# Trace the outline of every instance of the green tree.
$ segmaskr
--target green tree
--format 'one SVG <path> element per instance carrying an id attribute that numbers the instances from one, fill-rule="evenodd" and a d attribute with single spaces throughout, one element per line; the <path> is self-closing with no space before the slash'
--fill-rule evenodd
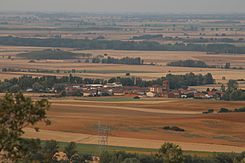
<path id="1" fill-rule="evenodd" d="M 140 161 L 136 158 L 127 158 L 121 163 L 140 163 Z"/>
<path id="2" fill-rule="evenodd" d="M 100 158 L 100 163 L 109 163 L 112 158 L 111 154 L 107 151 L 105 151 L 101 153 Z"/>
<path id="3" fill-rule="evenodd" d="M 50 105 L 48 101 L 44 99 L 37 101 L 33 102 L 30 97 L 25 97 L 22 93 L 13 94 L 9 93 L 4 96 L 0 101 L 0 151 L 3 156 L 1 157 L 14 161 L 25 157 L 28 148 L 23 148 L 23 144 L 25 140 L 20 137 L 24 134 L 24 128 L 30 126 L 35 126 L 38 122 L 43 121 L 47 126 L 51 122 L 47 119 L 46 112 Z M 39 128 L 35 128 L 37 132 Z"/>
<path id="4" fill-rule="evenodd" d="M 239 85 L 237 81 L 235 80 L 229 80 L 228 84 L 228 88 L 227 88 L 223 97 L 222 98 L 222 99 L 230 101 L 228 100 L 245 100 L 245 92 L 243 90 L 239 89 Z"/>
<path id="5" fill-rule="evenodd" d="M 216 154 L 214 157 L 215 162 L 220 163 L 234 163 L 236 156 L 236 154 L 234 153 L 218 153 L 220 154 Z"/>
<path id="6" fill-rule="evenodd" d="M 221 91 L 224 92 L 225 92 L 226 89 L 223 83 L 221 86 Z"/>
<path id="7" fill-rule="evenodd" d="M 23 139 L 23 141 L 21 141 L 21 145 L 22 151 L 24 151 L 25 152 L 22 160 L 33 162 L 35 161 L 39 161 L 43 160 L 43 156 L 41 150 L 42 149 L 41 142 L 39 139 Z"/>
<path id="8" fill-rule="evenodd" d="M 42 91 L 43 89 L 44 91 L 44 88 L 40 83 L 36 82 L 32 85 L 33 91 L 38 92 Z"/>
<path id="9" fill-rule="evenodd" d="M 65 151 L 64 151 L 67 155 L 69 159 L 76 153 L 77 153 L 76 147 L 76 143 L 72 142 L 71 142 L 65 147 Z"/>
<path id="10" fill-rule="evenodd" d="M 183 157 L 184 159 L 182 149 L 180 148 L 181 147 L 172 143 L 164 143 L 159 150 L 158 155 L 162 158 L 164 163 L 182 163 L 183 161 Z"/>
<path id="11" fill-rule="evenodd" d="M 81 163 L 85 162 L 84 156 L 83 158 L 82 156 L 78 154 L 75 154 L 71 156 L 70 161 L 73 163 Z"/>
<path id="12" fill-rule="evenodd" d="M 228 85 L 228 89 L 229 91 L 236 90 L 238 89 L 238 85 L 239 86 L 237 81 L 235 80 L 229 80 Z"/>
<path id="13" fill-rule="evenodd" d="M 205 76 L 206 78 L 206 80 L 205 84 L 213 84 L 215 80 L 213 78 L 211 73 L 207 73 Z"/>
<path id="14" fill-rule="evenodd" d="M 45 142 L 45 143 L 42 149 L 42 154 L 44 158 L 43 157 L 44 161 L 45 162 L 52 162 L 53 159 L 52 159 L 55 153 L 58 152 L 59 147 L 57 142 L 53 140 L 52 140 Z"/>
<path id="15" fill-rule="evenodd" d="M 18 84 L 14 85 L 10 87 L 9 87 L 8 91 L 12 93 L 16 93 L 20 91 L 21 90 Z"/>
<path id="16" fill-rule="evenodd" d="M 226 69 L 230 69 L 231 67 L 231 66 L 230 62 L 227 62 L 224 67 Z"/>

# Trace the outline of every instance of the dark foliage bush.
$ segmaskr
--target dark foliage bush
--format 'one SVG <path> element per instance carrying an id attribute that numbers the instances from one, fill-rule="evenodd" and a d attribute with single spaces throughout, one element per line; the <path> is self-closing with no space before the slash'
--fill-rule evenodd
<path id="1" fill-rule="evenodd" d="M 165 130 L 167 130 L 179 132 L 184 132 L 185 130 L 176 126 L 166 126 L 162 128 Z"/>

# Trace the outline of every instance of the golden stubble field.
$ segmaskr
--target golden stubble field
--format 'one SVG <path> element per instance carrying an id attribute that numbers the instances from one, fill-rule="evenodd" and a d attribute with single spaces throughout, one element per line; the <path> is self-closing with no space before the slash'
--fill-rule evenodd
<path id="1" fill-rule="evenodd" d="M 171 67 L 166 66 L 166 63 L 176 60 L 182 60 L 189 59 L 202 60 L 212 65 L 221 65 L 227 62 L 231 62 L 232 65 L 240 66 L 244 66 L 245 56 L 241 55 L 237 56 L 220 55 L 209 55 L 199 52 L 173 52 L 131 51 L 100 50 L 81 51 L 72 49 L 62 49 L 65 50 L 72 50 L 78 53 L 91 53 L 95 55 L 100 55 L 107 54 L 114 57 L 123 57 L 127 56 L 134 57 L 142 57 L 146 63 L 156 63 L 156 65 L 124 65 L 81 63 L 76 60 L 43 60 L 35 61 L 35 63 L 30 63 L 29 60 L 23 59 L 15 58 L 15 54 L 36 50 L 47 49 L 44 47 L 32 47 L 0 46 L 0 55 L 4 56 L 11 55 L 13 59 L 1 58 L 0 56 L 0 68 L 14 68 L 17 70 L 26 69 L 30 69 L 53 70 L 53 72 L 42 73 L 32 72 L 0 72 L 0 80 L 9 79 L 15 77 L 19 77 L 23 75 L 31 75 L 35 77 L 48 76 L 67 76 L 71 73 L 65 73 L 63 72 L 57 73 L 56 70 L 72 71 L 72 68 L 81 72 L 73 73 L 73 75 L 85 78 L 96 78 L 109 79 L 113 77 L 126 77 L 125 75 L 129 72 L 132 77 L 139 77 L 146 80 L 150 80 L 162 77 L 170 73 L 175 74 L 183 74 L 191 72 L 198 74 L 202 74 L 211 73 L 216 80 L 216 84 L 212 85 L 193 87 L 199 90 L 205 90 L 208 88 L 220 88 L 221 84 L 226 84 L 231 79 L 245 79 L 245 70 L 237 70 L 231 69 L 227 70 L 223 69 L 205 68 Z M 240 88 L 245 89 L 245 83 L 240 82 Z"/>
<path id="2" fill-rule="evenodd" d="M 73 51 L 76 52 L 81 52 L 94 54 L 101 55 L 108 54 L 109 56 L 116 57 L 124 57 L 128 56 L 129 57 L 141 57 L 147 63 L 153 63 L 163 65 L 167 65 L 165 64 L 172 61 L 181 60 L 185 60 L 189 59 L 196 60 L 200 60 L 206 62 L 207 64 L 214 65 L 223 65 L 223 67 L 226 62 L 230 62 L 232 66 L 240 67 L 245 67 L 245 55 L 235 55 L 215 54 L 206 54 L 205 52 L 201 52 L 181 51 L 135 51 L 115 50 L 88 50 L 84 51 Z"/>
<path id="3" fill-rule="evenodd" d="M 36 134 L 28 129 L 26 136 L 40 137 L 44 139 L 55 139 L 62 141 L 67 141 L 67 137 L 77 142 L 86 143 L 92 143 L 91 139 L 94 140 L 97 134 L 97 124 L 100 123 L 109 125 L 111 130 L 111 141 L 115 140 L 126 139 L 110 145 L 142 147 L 155 148 L 161 145 L 161 142 L 168 141 L 176 142 L 184 147 L 185 150 L 198 150 L 198 143 L 200 146 L 199 150 L 208 151 L 222 151 L 222 147 L 225 146 L 224 151 L 235 151 L 245 146 L 245 132 L 244 119 L 245 113 L 234 113 L 220 114 L 216 113 L 203 116 L 202 112 L 210 108 L 216 111 L 222 107 L 231 108 L 235 108 L 245 106 L 245 102 L 228 102 L 208 100 L 193 100 L 171 99 L 143 99 L 139 101 L 126 101 L 122 100 L 114 101 L 110 98 L 82 98 L 78 99 L 66 98 L 64 99 L 51 99 L 52 106 L 48 114 L 48 116 L 52 122 L 51 126 L 46 127 L 40 124 L 41 132 Z M 163 130 L 163 126 L 177 126 L 186 130 L 184 132 L 176 132 Z M 65 135 L 54 135 L 60 132 Z M 214 148 L 210 150 L 209 144 Z M 142 145 L 138 144 L 141 140 Z M 88 134 L 84 138 L 84 134 Z"/>
<path id="4" fill-rule="evenodd" d="M 72 75 L 88 78 L 101 78 L 108 79 L 114 77 L 121 76 L 119 77 L 124 77 L 128 71 L 132 76 L 136 77 L 140 77 L 147 80 L 155 79 L 164 76 L 169 73 L 176 74 L 183 74 L 192 72 L 196 74 L 202 74 L 211 73 L 217 81 L 223 83 L 227 82 L 227 80 L 232 79 L 245 79 L 245 70 L 232 70 L 234 69 L 227 70 L 223 69 L 203 68 L 194 68 L 172 67 L 163 66 L 141 65 L 124 65 L 102 64 L 80 63 L 73 61 L 56 62 L 46 61 L 40 61 L 33 63 L 29 63 L 29 60 L 4 60 L 0 60 L 0 68 L 5 68 L 26 69 L 31 69 L 54 70 L 52 71 L 61 70 L 70 70 L 74 69 L 82 72 L 75 73 Z M 70 74 L 61 72 L 57 74 L 56 72 L 50 73 L 37 73 L 31 72 L 33 73 L 23 72 L 0 72 L 1 79 L 9 78 L 17 76 L 29 74 L 35 76 L 53 75 L 60 76 L 66 76 Z M 225 76 L 225 80 L 221 79 Z"/>
<path id="5" fill-rule="evenodd" d="M 52 125 L 47 127 L 40 124 L 41 129 L 41 133 L 36 133 L 31 129 L 27 127 L 25 136 L 30 138 L 37 137 L 47 140 L 52 139 L 60 141 L 74 141 L 80 143 L 97 144 L 97 126 L 98 122 L 109 125 L 111 129 L 109 144 L 119 146 L 128 146 L 144 148 L 159 148 L 164 141 L 170 141 L 178 144 L 182 146 L 184 150 L 203 151 L 228 152 L 234 151 L 239 152 L 244 151 L 245 141 L 245 113 L 236 113 L 203 115 L 202 112 L 211 108 L 216 111 L 222 107 L 233 108 L 245 106 L 245 102 L 228 102 L 208 100 L 156 99 L 143 99 L 139 101 L 124 101 L 122 96 L 122 100 L 116 102 L 108 98 L 78 98 L 50 99 L 52 106 L 47 116 L 52 120 Z M 169 73 L 178 74 L 183 74 L 191 72 L 205 74 L 211 72 L 218 83 L 226 83 L 230 79 L 245 79 L 245 70 L 239 70 L 209 69 L 195 68 L 167 67 L 165 64 L 171 61 L 188 59 L 201 60 L 211 65 L 223 65 L 228 61 L 233 66 L 245 68 L 245 55 L 209 55 L 199 52 L 168 52 L 97 50 L 80 51 L 75 49 L 59 48 L 79 53 L 84 52 L 99 55 L 107 54 L 114 57 L 140 57 L 144 59 L 146 64 L 152 63 L 156 64 L 155 66 L 149 65 L 138 66 L 128 65 L 118 65 L 90 64 L 78 63 L 74 60 L 66 61 L 48 61 L 44 60 L 29 64 L 29 60 L 19 59 L 15 59 L 15 55 L 19 53 L 34 51 L 38 50 L 49 49 L 45 47 L 30 47 L 0 46 L 0 68 L 32 69 L 55 70 L 83 70 L 87 72 L 72 74 L 78 76 L 92 78 L 102 78 L 106 79 L 117 76 L 125 76 L 126 72 L 130 72 L 131 76 L 140 77 L 149 80 L 164 76 Z M 82 30 L 62 31 L 56 27 L 46 22 L 31 23 L 27 26 L 25 23 L 15 22 L 6 25 L 11 28 L 39 28 L 36 30 L 8 29 L 0 31 L 0 36 L 34 37 L 41 38 L 52 37 L 57 34 L 61 34 L 63 38 L 82 39 L 86 38 L 95 39 L 99 36 L 103 36 L 107 39 L 115 40 L 127 40 L 135 36 L 139 36 L 147 34 L 162 34 L 166 37 L 193 38 L 200 38 L 200 31 L 183 31 L 183 27 L 190 24 L 203 25 L 208 28 L 201 32 L 206 34 L 202 38 L 232 38 L 236 39 L 245 37 L 245 31 L 225 31 L 226 24 L 221 25 L 219 30 L 211 31 L 210 27 L 215 27 L 215 22 L 221 20 L 190 20 L 181 22 L 167 21 L 139 21 L 117 22 L 124 30 L 117 31 L 113 30 Z M 8 79 L 24 75 L 42 76 L 49 75 L 63 76 L 70 74 L 60 73 L 38 73 L 16 72 L 0 72 L 0 80 Z M 187 130 L 181 133 L 163 130 L 162 128 L 169 125 L 174 125 Z M 196 87 L 194 88 L 205 89 L 208 87 L 220 87 L 220 84 Z M 160 24 L 165 26 L 159 27 L 145 27 L 144 24 Z M 40 94 L 27 94 L 36 100 Z M 2 56 L 12 56 L 13 60 L 4 58 Z M 160 40 L 155 40 L 162 43 L 168 43 L 168 42 Z M 245 83 L 241 83 L 242 87 L 245 88 Z M 242 26 L 245 21 L 240 21 Z M 177 24 L 174 30 L 173 24 Z M 227 79 L 222 80 L 223 76 Z"/>
<path id="6" fill-rule="evenodd" d="M 78 73 L 73 74 L 81 77 L 94 78 L 103 78 L 108 79 L 112 77 L 119 76 L 124 77 L 127 72 L 130 72 L 131 76 L 140 77 L 147 80 L 158 78 L 170 73 L 175 74 L 183 74 L 191 72 L 205 74 L 209 72 L 212 73 L 217 82 L 226 83 L 230 79 L 245 79 L 245 70 L 236 70 L 232 69 L 228 70 L 221 69 L 207 68 L 196 68 L 170 67 L 166 66 L 166 63 L 177 60 L 183 60 L 188 59 L 201 60 L 206 62 L 211 65 L 223 65 L 227 62 L 230 62 L 232 66 L 241 67 L 245 67 L 245 56 L 241 55 L 236 55 L 232 56 L 226 55 L 207 55 L 206 53 L 198 52 L 173 52 L 133 51 L 99 50 L 94 50 L 84 51 L 74 50 L 73 48 L 73 52 L 80 53 L 91 53 L 95 55 L 100 55 L 107 54 L 113 57 L 123 57 L 127 56 L 132 57 L 140 57 L 145 60 L 146 63 L 154 63 L 157 65 L 127 65 L 99 64 L 83 63 L 79 63 L 75 60 L 58 61 L 44 60 L 37 61 L 34 63 L 30 63 L 29 60 L 14 58 L 14 56 L 18 53 L 35 50 L 40 50 L 45 48 L 34 47 L 30 47 L 0 46 L 0 55 L 12 55 L 13 59 L 0 58 L 0 68 L 30 69 L 55 70 L 71 70 L 73 69 L 81 71 L 83 72 Z M 43 73 L 11 72 L 4 73 L 0 71 L 0 77 L 2 80 L 8 78 L 17 77 L 21 75 L 29 74 L 34 76 L 53 75 L 59 76 L 70 75 L 63 73 Z M 223 76 L 227 79 L 222 80 Z M 72 49 L 62 49 L 65 50 L 72 50 Z"/>

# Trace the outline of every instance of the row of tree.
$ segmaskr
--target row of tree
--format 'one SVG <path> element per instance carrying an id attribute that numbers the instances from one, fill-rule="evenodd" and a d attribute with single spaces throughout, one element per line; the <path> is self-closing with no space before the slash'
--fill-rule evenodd
<path id="1" fill-rule="evenodd" d="M 234 69 L 244 69 L 241 67 L 231 67 L 231 63 L 229 62 L 227 62 L 223 65 L 225 66 L 219 66 L 211 65 L 213 66 L 207 65 L 204 61 L 194 60 L 178 60 L 180 61 L 175 61 L 167 63 L 167 66 L 180 67 L 191 67 L 206 68 L 216 68 L 229 69 L 233 68 Z"/>
<path id="2" fill-rule="evenodd" d="M 134 154 L 123 152 L 103 152 L 100 158 L 100 163 L 244 163 L 245 161 L 245 152 L 238 154 L 240 153 L 219 153 L 211 155 L 206 157 L 202 157 L 187 155 L 183 154 L 183 152 L 180 146 L 170 143 L 166 143 L 161 146 L 161 147 L 156 154 L 148 155 L 138 154 Z"/>
<path id="3" fill-rule="evenodd" d="M 198 74 L 197 75 L 193 73 L 188 73 L 184 75 L 179 75 L 167 74 L 165 78 L 163 78 L 163 80 L 167 80 L 169 81 L 170 89 L 174 89 L 183 88 L 190 86 L 198 86 L 202 85 L 213 84 L 215 83 L 215 79 L 213 77 L 211 73 L 207 73 L 206 75 Z"/>
<path id="4" fill-rule="evenodd" d="M 102 80 L 97 81 L 96 79 L 84 79 L 79 77 L 71 76 L 73 75 L 68 76 L 64 76 L 60 78 L 55 76 L 48 76 L 38 77 L 26 76 L 26 75 L 18 78 L 14 78 L 7 80 L 2 81 L 4 82 L 0 82 L 0 92 L 14 92 L 25 91 L 28 89 L 33 89 L 34 92 L 45 92 L 53 88 L 54 87 L 56 87 L 61 90 L 64 89 L 64 85 L 67 84 L 87 84 L 100 82 Z"/>
<path id="5" fill-rule="evenodd" d="M 91 54 L 82 54 L 74 53 L 66 51 L 65 51 L 58 49 L 48 49 L 40 51 L 36 51 L 25 53 L 17 54 L 17 58 L 18 57 L 29 59 L 35 60 L 48 59 L 62 60 L 67 59 L 77 59 L 81 57 L 90 57 L 93 55 Z"/>
<path id="6" fill-rule="evenodd" d="M 221 109 L 217 112 L 220 113 L 226 113 L 235 112 L 242 113 L 240 112 L 245 112 L 245 107 L 239 107 L 241 108 L 237 108 L 233 110 L 232 109 L 224 108 L 219 108 Z"/>
<path id="7" fill-rule="evenodd" d="M 92 63 L 98 63 L 113 64 L 121 64 L 136 65 L 140 65 L 144 64 L 144 62 L 140 57 L 132 58 L 129 57 L 119 58 L 110 57 L 104 58 L 101 59 L 101 58 L 96 57 L 92 59 Z"/>
<path id="8" fill-rule="evenodd" d="M 167 66 L 182 67 L 194 67 L 207 68 L 209 67 L 205 62 L 196 60 L 182 60 L 178 61 L 175 61 L 167 63 Z"/>
<path id="9" fill-rule="evenodd" d="M 170 44 L 161 44 L 157 42 L 145 41 L 140 42 L 136 41 L 130 41 L 108 40 L 88 40 L 78 39 L 56 38 L 49 38 L 45 39 L 35 38 L 28 38 L 8 37 L 0 37 L 0 45 L 6 45 L 25 46 L 29 46 L 52 47 L 59 47 L 78 48 L 84 50 L 93 49 L 103 49 L 126 50 L 139 50 L 146 51 L 144 50 L 153 51 L 200 51 L 210 53 L 222 53 L 241 54 L 245 54 L 245 46 L 237 46 L 230 44 L 186 44 L 182 43 Z"/>
<path id="10" fill-rule="evenodd" d="M 69 162 L 76 163 L 85 163 L 89 161 L 92 161 L 92 154 L 84 153 L 80 153 L 77 148 L 77 144 L 73 142 L 68 143 L 63 149 L 62 149 L 60 145 L 61 144 L 56 141 L 52 140 L 48 141 L 42 141 L 39 139 L 22 139 L 22 155 L 18 158 L 13 158 L 14 161 L 19 162 L 24 161 L 30 163 L 34 162 L 45 163 L 71 163 Z"/>
<path id="11" fill-rule="evenodd" d="M 230 101 L 244 101 L 245 99 L 245 91 L 241 89 L 239 89 L 239 85 L 237 81 L 235 80 L 229 80 L 227 88 L 226 89 L 224 85 L 223 84 L 221 88 L 223 92 L 225 92 L 222 98 L 223 100 Z"/>
<path id="12" fill-rule="evenodd" d="M 18 162 L 25 161 L 25 162 L 56 163 L 85 163 L 90 161 L 94 161 L 94 158 L 99 158 L 99 163 L 245 163 L 245 152 L 241 153 L 219 153 L 211 155 L 204 157 L 188 155 L 184 154 L 180 146 L 170 143 L 164 143 L 158 151 L 153 153 L 149 155 L 144 154 L 128 153 L 124 151 L 104 151 L 96 157 L 90 153 L 81 153 L 78 151 L 77 144 L 73 142 L 68 143 L 63 149 L 60 148 L 59 143 L 53 140 L 42 142 L 38 139 L 32 139 L 28 140 L 23 138 L 23 151 L 22 155 L 18 158 L 12 158 L 7 160 L 11 160 Z"/>
<path id="13" fill-rule="evenodd" d="M 194 43 L 211 43 L 215 42 L 220 43 L 220 42 L 229 43 L 239 43 L 244 42 L 244 38 L 235 39 L 231 38 L 205 38 L 199 37 L 201 38 L 197 38 L 183 39 L 187 42 Z M 201 33 L 200 33 L 200 35 L 206 35 Z M 220 34 L 224 36 L 226 35 L 222 34 Z"/>
<path id="14" fill-rule="evenodd" d="M 168 74 L 164 77 L 155 79 L 156 80 L 143 80 L 140 78 L 135 78 L 131 77 L 125 78 L 117 77 L 109 79 L 108 82 L 118 82 L 122 83 L 123 86 L 132 86 L 149 87 L 155 85 L 162 85 L 163 81 L 167 80 L 169 83 L 170 89 L 187 88 L 185 87 L 192 86 L 197 86 L 202 85 L 213 84 L 215 83 L 215 79 L 213 77 L 211 73 L 207 73 L 206 75 L 198 74 L 197 75 L 193 73 L 189 73 L 182 75 Z"/>
<path id="15" fill-rule="evenodd" d="M 159 34 L 153 35 L 146 34 L 148 35 L 134 36 L 130 39 L 133 40 L 143 40 L 158 39 L 163 39 L 163 35 Z"/>
<path id="16" fill-rule="evenodd" d="M 18 78 L 7 79 L 1 82 L 0 83 L 0 92 L 13 92 L 26 91 L 27 89 L 31 89 L 35 92 L 48 92 L 53 88 L 59 91 L 63 91 L 66 84 L 103 84 L 116 82 L 120 82 L 124 86 L 132 86 L 149 87 L 155 85 L 162 85 L 164 80 L 169 80 L 170 89 L 174 89 L 183 88 L 190 86 L 196 86 L 209 84 L 213 84 L 215 81 L 210 73 L 204 75 L 200 74 L 196 75 L 193 73 L 189 73 L 184 75 L 179 75 L 167 74 L 166 77 L 159 78 L 155 80 L 144 80 L 140 78 L 128 77 L 124 78 L 118 77 L 112 78 L 108 80 L 102 79 L 83 78 L 70 75 L 71 76 L 65 76 L 61 77 L 51 76 L 36 77 L 28 76 L 22 76 Z"/>

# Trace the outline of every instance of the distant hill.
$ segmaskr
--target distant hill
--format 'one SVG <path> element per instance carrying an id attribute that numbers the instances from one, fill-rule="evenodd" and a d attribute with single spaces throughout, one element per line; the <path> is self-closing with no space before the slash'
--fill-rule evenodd
<path id="1" fill-rule="evenodd" d="M 42 59 L 60 60 L 69 59 L 77 59 L 81 57 L 89 57 L 92 55 L 90 54 L 79 54 L 65 51 L 58 49 L 45 49 L 47 50 L 37 51 L 33 51 L 33 52 L 17 54 L 17 57 L 28 59 L 37 59 L 35 60 Z"/>

